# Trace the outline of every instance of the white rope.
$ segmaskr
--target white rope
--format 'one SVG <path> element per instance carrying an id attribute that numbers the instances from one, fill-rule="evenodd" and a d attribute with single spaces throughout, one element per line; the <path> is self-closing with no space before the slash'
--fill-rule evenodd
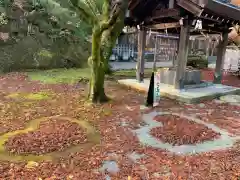
<path id="1" fill-rule="evenodd" d="M 146 42 L 147 47 L 150 43 L 151 35 L 152 33 L 151 28 L 148 34 L 148 35 Z"/>

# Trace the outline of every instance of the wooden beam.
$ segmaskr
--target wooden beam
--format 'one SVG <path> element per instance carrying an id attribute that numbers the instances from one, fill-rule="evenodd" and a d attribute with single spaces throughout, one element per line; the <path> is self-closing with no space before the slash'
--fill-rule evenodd
<path id="1" fill-rule="evenodd" d="M 194 3 L 190 0 L 177 0 L 177 4 L 184 9 L 188 11 L 197 16 L 200 16 L 202 14 L 203 10 L 203 8 L 202 8 L 198 5 Z"/>
<path id="2" fill-rule="evenodd" d="M 129 2 L 128 5 L 129 10 L 133 10 L 140 2 L 140 0 L 133 0 Z"/>
<path id="3" fill-rule="evenodd" d="M 210 46 L 211 42 L 212 41 L 210 37 L 209 38 L 209 35 L 205 41 L 205 49 L 206 57 L 210 56 L 209 55 Z"/>
<path id="4" fill-rule="evenodd" d="M 214 77 L 214 83 L 217 84 L 221 84 L 222 76 L 222 71 L 223 71 L 222 69 L 223 67 L 225 54 L 228 41 L 228 32 L 226 29 L 224 33 L 223 32 L 223 37 L 222 41 L 220 41 L 218 46 L 217 53 L 217 58 L 215 70 Z"/>
<path id="5" fill-rule="evenodd" d="M 178 46 L 177 50 L 176 54 L 177 52 L 177 58 L 174 59 L 173 63 L 173 67 L 177 67 L 178 58 L 179 50 L 179 46 L 180 40 L 177 41 L 177 48 Z M 180 38 L 179 37 L 179 39 L 180 39 Z"/>
<path id="6" fill-rule="evenodd" d="M 174 87 L 177 89 L 183 89 L 184 87 L 184 79 L 187 62 L 188 50 L 190 48 L 188 48 L 190 32 L 190 26 L 188 20 L 185 20 L 183 26 L 181 26 L 180 39 L 178 53 L 177 61 L 176 74 Z"/>
<path id="7" fill-rule="evenodd" d="M 169 0 L 169 3 L 168 8 L 170 9 L 174 8 L 175 0 Z"/>
<path id="8" fill-rule="evenodd" d="M 152 25 L 148 26 L 148 28 L 155 30 L 167 29 L 174 28 L 179 28 L 180 27 L 180 23 L 179 22 L 176 22 L 172 23 L 164 23 Z"/>
<path id="9" fill-rule="evenodd" d="M 152 14 L 151 20 L 152 18 L 152 20 L 157 19 L 159 19 L 168 17 L 172 17 L 179 16 L 180 14 L 179 10 L 175 9 L 159 9 L 155 10 Z"/>
<path id="10" fill-rule="evenodd" d="M 144 57 L 145 53 L 146 39 L 146 31 L 147 30 L 143 29 L 138 33 L 138 60 L 136 70 L 137 70 L 136 73 L 136 77 L 138 81 L 139 82 L 143 82 L 144 78 Z"/>
<path id="11" fill-rule="evenodd" d="M 231 20 L 230 19 L 237 21 L 240 21 L 240 13 L 239 8 L 235 8 L 225 4 L 220 1 L 214 0 L 209 0 L 207 4 L 203 7 L 208 10 L 211 11 L 215 14 L 217 14 L 221 16 L 223 18 Z"/>

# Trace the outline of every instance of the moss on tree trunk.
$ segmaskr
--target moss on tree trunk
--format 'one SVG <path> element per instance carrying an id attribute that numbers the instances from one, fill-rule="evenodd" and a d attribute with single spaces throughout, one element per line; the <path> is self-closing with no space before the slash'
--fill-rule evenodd
<path id="1" fill-rule="evenodd" d="M 119 3 L 114 5 L 112 10 L 111 3 L 107 0 L 105 0 L 103 6 L 103 19 L 99 22 L 94 20 L 94 26 L 92 36 L 92 49 L 91 56 L 89 59 L 89 64 L 91 68 L 91 77 L 89 89 L 89 93 L 88 98 L 91 102 L 96 103 L 106 102 L 108 99 L 105 93 L 104 86 L 105 73 L 109 71 L 109 59 L 112 53 L 112 48 L 115 46 L 116 40 L 121 32 L 124 25 L 125 12 L 128 6 L 128 0 L 123 0 Z"/>
<path id="2" fill-rule="evenodd" d="M 107 96 L 105 95 L 104 84 L 105 75 L 104 66 L 104 59 L 102 55 L 101 54 L 101 35 L 102 35 L 101 31 L 97 28 L 96 27 L 93 31 L 92 42 L 92 50 L 91 57 L 89 57 L 89 64 L 91 68 L 91 79 L 89 83 L 89 93 L 88 98 L 91 102 L 95 103 L 99 103 L 104 102 L 108 100 Z"/>
<path id="3" fill-rule="evenodd" d="M 104 84 L 104 79 L 105 75 L 104 66 L 100 64 L 101 65 L 93 63 L 94 64 L 92 68 L 90 84 L 89 89 L 89 94 L 88 98 L 91 102 L 96 103 L 100 103 L 108 101 L 108 98 L 105 93 Z"/>
<path id="4" fill-rule="evenodd" d="M 105 71 L 106 74 L 110 74 L 111 72 L 109 64 L 109 60 L 112 54 L 112 50 L 116 44 L 116 41 L 122 31 L 122 30 L 124 26 L 124 14 L 121 14 L 118 18 L 114 25 L 110 27 L 110 28 L 104 31 L 102 36 L 101 43 L 101 47 L 103 54 L 104 59 Z"/>

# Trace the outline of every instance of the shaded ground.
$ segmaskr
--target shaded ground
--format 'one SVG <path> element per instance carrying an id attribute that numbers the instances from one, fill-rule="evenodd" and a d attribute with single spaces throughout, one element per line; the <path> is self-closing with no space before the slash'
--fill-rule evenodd
<path id="1" fill-rule="evenodd" d="M 85 83 L 71 84 L 66 84 L 67 80 L 63 75 L 62 80 L 52 77 L 51 73 L 45 78 L 45 82 L 61 82 L 61 84 L 44 84 L 40 81 L 32 81 L 23 73 L 12 73 L 0 77 L 0 144 L 0 179 L 6 180 L 15 179 L 27 179 L 31 180 L 52 179 L 98 180 L 108 178 L 120 180 L 127 179 L 128 175 L 133 179 L 196 179 L 237 179 L 240 175 L 240 142 L 236 141 L 233 147 L 215 151 L 189 155 L 181 155 L 170 153 L 166 150 L 153 148 L 142 145 L 132 131 L 133 130 L 146 125 L 141 121 L 142 114 L 152 110 L 140 110 L 140 104 L 144 104 L 144 95 L 140 93 L 123 87 L 112 81 L 106 83 L 107 93 L 113 100 L 109 103 L 102 106 L 90 105 L 85 102 Z M 240 107 L 214 101 L 205 102 L 197 105 L 180 103 L 167 99 L 162 99 L 159 107 L 153 110 L 175 113 L 182 113 L 188 116 L 194 116 L 205 122 L 214 124 L 235 136 L 240 136 Z M 8 96 L 14 93 L 24 94 L 48 92 L 52 95 L 47 98 L 22 98 L 18 96 Z M 29 153 L 39 154 L 35 152 L 53 152 L 46 158 L 36 158 Z M 61 121 L 56 118 L 51 122 L 47 117 L 67 117 L 69 121 Z M 167 124 L 170 135 L 174 133 L 174 124 Z M 27 157 L 20 156 L 14 159 L 15 154 L 28 152 Z M 32 121 L 41 118 L 48 119 L 43 123 Z M 5 155 L 9 153 L 6 149 L 13 152 L 6 160 Z M 54 155 L 56 149 L 65 153 Z M 184 121 L 182 127 L 188 127 L 188 122 Z M 88 146 L 84 146 L 88 141 L 92 141 Z M 34 126 L 39 126 L 36 130 L 32 131 Z M 84 133 L 87 129 L 87 139 Z M 34 79 L 41 80 L 42 76 Z M 199 141 L 196 134 L 195 141 Z M 80 125 L 75 127 L 74 122 Z M 181 139 L 183 134 L 179 134 Z M 92 127 L 89 131 L 88 126 Z"/>

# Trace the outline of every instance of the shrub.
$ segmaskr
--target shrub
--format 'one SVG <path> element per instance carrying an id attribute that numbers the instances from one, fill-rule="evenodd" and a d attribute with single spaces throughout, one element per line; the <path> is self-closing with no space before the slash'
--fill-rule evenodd
<path id="1" fill-rule="evenodd" d="M 189 55 L 188 58 L 187 62 L 187 66 L 191 66 L 191 67 L 200 69 L 207 68 L 208 66 L 208 62 L 206 56 L 194 55 Z"/>
<path id="2" fill-rule="evenodd" d="M 64 68 L 81 67 L 85 66 L 89 54 L 87 45 L 83 45 L 79 43 L 77 44 L 70 44 L 64 43 L 62 47 L 59 47 L 59 43 L 57 42 L 53 44 L 45 45 L 39 42 L 35 37 L 27 36 L 17 42 L 11 43 L 6 43 L 2 42 L 0 50 L 1 55 L 0 58 L 0 72 L 8 72 L 21 70 L 32 69 L 41 69 Z M 46 37 L 41 37 L 41 40 L 46 42 Z"/>

